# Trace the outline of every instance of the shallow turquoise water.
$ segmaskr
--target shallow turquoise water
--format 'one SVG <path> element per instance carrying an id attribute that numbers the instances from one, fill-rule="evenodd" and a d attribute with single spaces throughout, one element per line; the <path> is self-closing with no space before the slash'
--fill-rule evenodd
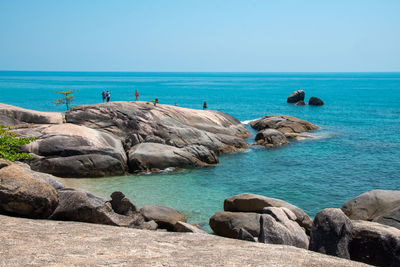
<path id="1" fill-rule="evenodd" d="M 363 192 L 373 189 L 400 189 L 400 73 L 228 73 L 110 73 L 38 72 L 0 72 L 0 102 L 45 111 L 63 111 L 63 107 L 52 105 L 57 96 L 54 90 L 69 88 L 81 90 L 76 94 L 76 104 L 88 104 L 101 102 L 101 90 L 106 89 L 112 92 L 111 101 L 130 100 L 134 99 L 134 89 L 138 89 L 141 100 L 152 100 L 157 96 L 161 104 L 172 104 L 192 108 L 201 108 L 205 99 L 209 108 L 224 111 L 243 121 L 254 119 L 269 114 L 284 114 L 300 117 L 321 126 L 316 133 L 317 139 L 293 143 L 287 147 L 271 150 L 252 148 L 243 153 L 229 154 L 220 157 L 220 164 L 214 167 L 153 175 L 114 177 L 94 179 L 72 179 L 70 183 L 106 197 L 113 191 L 120 190 L 139 206 L 146 204 L 165 205 L 179 210 L 187 216 L 190 222 L 206 226 L 210 216 L 223 208 L 223 200 L 235 194 L 249 192 L 283 199 L 297 205 L 313 216 L 319 210 L 328 207 L 340 207 L 343 202 Z M 314 95 L 321 98 L 327 103 L 322 107 L 299 107 L 286 104 L 286 98 L 293 90 L 306 90 L 306 99 Z"/>

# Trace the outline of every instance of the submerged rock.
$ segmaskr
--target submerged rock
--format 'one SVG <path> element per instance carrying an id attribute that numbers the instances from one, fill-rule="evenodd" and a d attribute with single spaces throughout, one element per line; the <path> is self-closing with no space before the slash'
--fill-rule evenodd
<path id="1" fill-rule="evenodd" d="M 328 208 L 317 213 L 314 219 L 311 231 L 309 249 L 318 252 L 329 255 L 350 259 L 349 246 L 352 239 L 352 224 L 350 220 L 340 209 Z"/>
<path id="2" fill-rule="evenodd" d="M 305 229 L 308 234 L 311 229 L 312 223 L 312 219 L 301 209 L 289 203 L 282 200 L 254 194 L 243 193 L 229 198 L 224 200 L 224 210 L 234 212 L 251 212 L 262 213 L 265 207 L 284 207 L 288 209 L 293 212 L 296 216 L 296 222 Z"/>
<path id="3" fill-rule="evenodd" d="M 296 103 L 300 101 L 304 101 L 305 95 L 305 94 L 304 90 L 297 90 L 290 94 L 290 95 L 287 99 L 287 103 Z"/>
<path id="4" fill-rule="evenodd" d="M 0 169 L 0 212 L 3 213 L 32 218 L 48 218 L 56 208 L 59 202 L 56 190 L 47 183 L 34 177 L 30 172 L 15 164 L 11 164 Z"/>
<path id="5" fill-rule="evenodd" d="M 320 98 L 315 97 L 311 97 L 309 100 L 308 104 L 311 105 L 317 106 L 321 106 L 325 104 L 324 103 Z"/>

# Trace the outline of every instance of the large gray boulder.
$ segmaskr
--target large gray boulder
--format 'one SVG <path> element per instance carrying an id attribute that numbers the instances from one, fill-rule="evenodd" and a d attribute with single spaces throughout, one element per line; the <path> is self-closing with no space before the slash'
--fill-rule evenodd
<path id="1" fill-rule="evenodd" d="M 304 90 L 297 90 L 290 94 L 290 95 L 287 99 L 287 103 L 296 103 L 300 101 L 304 101 L 305 95 L 305 94 Z"/>
<path id="2" fill-rule="evenodd" d="M 272 148 L 290 144 L 284 134 L 277 130 L 273 129 L 266 129 L 257 133 L 255 140 L 258 145 L 261 145 L 267 148 Z"/>
<path id="3" fill-rule="evenodd" d="M 248 147 L 243 139 L 249 136 L 247 129 L 236 119 L 229 115 L 219 111 L 203 110 L 197 110 L 165 105 L 149 105 L 143 102 L 114 102 L 110 103 L 79 106 L 65 114 L 67 122 L 86 126 L 94 129 L 98 129 L 112 134 L 120 138 L 127 150 L 139 143 L 145 142 L 146 138 L 151 137 L 149 141 L 162 140 L 167 145 L 180 148 L 191 145 L 201 145 L 217 153 L 239 151 Z"/>
<path id="4" fill-rule="evenodd" d="M 117 213 L 123 215 L 133 215 L 136 211 L 137 213 L 137 208 L 123 193 L 119 191 L 116 191 L 111 194 L 111 201 L 109 201 L 111 205 L 113 210 Z"/>
<path id="5" fill-rule="evenodd" d="M 261 215 L 260 220 L 260 231 L 258 239 L 259 243 L 279 244 L 284 245 L 289 245 L 301 248 L 307 249 L 309 244 L 308 236 L 305 234 L 304 228 L 300 227 L 296 220 L 295 214 L 288 209 L 284 208 L 268 207 L 263 210 L 264 214 Z"/>
<path id="6" fill-rule="evenodd" d="M 82 126 L 71 124 L 58 124 L 54 125 L 41 125 L 34 127 L 21 127 L 15 131 L 22 136 L 35 136 L 37 140 L 25 146 L 25 151 L 35 154 L 33 158 L 27 161 L 33 170 L 48 173 L 62 177 L 96 177 L 116 175 L 123 175 L 127 170 L 127 158 L 124 149 L 120 140 L 107 133 Z"/>
<path id="7" fill-rule="evenodd" d="M 377 266 L 400 266 L 400 230 L 393 227 L 388 226 L 373 222 L 356 220 L 352 221 L 353 225 L 352 241 L 350 247 L 350 256 L 352 260 L 358 261 Z"/>
<path id="8" fill-rule="evenodd" d="M 32 218 L 48 218 L 57 206 L 59 202 L 56 190 L 47 183 L 33 176 L 30 172 L 15 164 L 11 164 L 0 169 L 0 213 L 10 214 Z"/>
<path id="9" fill-rule="evenodd" d="M 158 225 L 158 227 L 162 229 L 166 229 L 170 231 L 177 231 L 175 227 L 175 224 L 180 221 L 182 222 L 186 222 L 186 218 L 179 212 L 171 208 L 163 206 L 153 206 L 147 205 L 140 209 L 140 213 L 143 215 L 147 222 L 152 220 L 155 221 Z"/>
<path id="10" fill-rule="evenodd" d="M 317 213 L 314 219 L 311 231 L 310 238 L 309 250 L 343 258 L 350 259 L 349 249 L 349 245 L 352 239 L 352 224 L 350 220 L 340 209 L 328 208 Z"/>
<path id="11" fill-rule="evenodd" d="M 293 212 L 296 216 L 296 222 L 305 229 L 308 234 L 311 229 L 312 223 L 312 219 L 301 209 L 289 203 L 282 200 L 254 194 L 243 193 L 229 198 L 224 200 L 224 210 L 234 212 L 251 212 L 262 213 L 265 207 L 283 207 L 287 208 Z"/>
<path id="12" fill-rule="evenodd" d="M 250 126 L 255 129 L 259 131 L 266 129 L 274 129 L 279 131 L 285 135 L 288 138 L 296 140 L 300 140 L 306 138 L 311 138 L 307 135 L 303 134 L 303 133 L 311 131 L 318 129 L 319 127 L 309 122 L 295 117 L 283 115 L 269 115 L 251 122 L 250 121 Z"/>
<path id="13" fill-rule="evenodd" d="M 64 122 L 64 114 L 56 112 L 43 112 L 26 109 L 6 104 L 0 103 L 0 125 L 7 125 L 5 126 L 14 125 L 27 123 L 38 124 L 60 124 Z"/>
<path id="14" fill-rule="evenodd" d="M 238 238 L 239 232 L 242 228 L 248 232 L 254 237 L 258 237 L 260 232 L 260 214 L 255 213 L 235 212 L 217 212 L 209 219 L 209 224 L 214 233 L 220 236 L 232 238 Z"/>
<path id="15" fill-rule="evenodd" d="M 400 216 L 399 212 L 400 204 L 400 191 L 396 190 L 373 190 L 362 194 L 344 203 L 342 207 L 343 212 L 352 220 L 361 220 L 374 221 L 396 227 L 400 229 Z"/>
<path id="16" fill-rule="evenodd" d="M 132 172 L 141 172 L 162 170 L 171 167 L 176 167 L 180 168 L 192 166 L 192 167 L 203 166 L 207 166 L 208 164 L 203 162 L 197 158 L 192 154 L 186 151 L 179 148 L 167 145 L 156 143 L 141 143 L 129 149 L 128 160 L 129 167 Z"/>

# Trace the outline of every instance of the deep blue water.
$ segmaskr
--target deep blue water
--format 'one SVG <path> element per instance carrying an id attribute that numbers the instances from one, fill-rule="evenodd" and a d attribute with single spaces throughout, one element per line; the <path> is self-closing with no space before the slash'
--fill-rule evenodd
<path id="1" fill-rule="evenodd" d="M 286 114 L 304 119 L 323 127 L 316 132 L 317 139 L 295 142 L 289 146 L 272 150 L 252 148 L 243 153 L 229 154 L 220 157 L 220 164 L 214 167 L 153 175 L 114 177 L 95 179 L 73 179 L 66 182 L 106 197 L 114 190 L 121 190 L 140 207 L 146 204 L 165 205 L 180 210 L 189 218 L 189 222 L 207 226 L 209 217 L 223 208 L 223 199 L 239 193 L 248 192 L 282 199 L 297 205 L 313 216 L 320 210 L 327 207 L 339 207 L 347 200 L 372 189 L 387 189 L 400 190 L 400 73 L 125 73 L 33 72 L 0 72 L 0 102 L 43 111 L 63 111 L 64 107 L 51 104 L 58 97 L 54 90 L 67 89 L 78 89 L 75 105 L 100 103 L 102 89 L 111 90 L 111 101 L 133 100 L 135 88 L 140 92 L 139 100 L 152 100 L 157 96 L 161 104 L 177 104 L 184 107 L 200 109 L 205 99 L 209 108 L 224 111 L 243 121 L 254 119 L 270 114 Z M 326 103 L 323 107 L 295 106 L 286 103 L 287 97 L 293 90 L 305 89 L 307 101 L 310 96 L 320 97 Z"/>

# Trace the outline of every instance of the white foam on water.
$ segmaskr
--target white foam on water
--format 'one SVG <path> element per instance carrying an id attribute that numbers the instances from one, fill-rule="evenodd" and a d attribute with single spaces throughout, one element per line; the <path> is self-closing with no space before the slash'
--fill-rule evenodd
<path id="1" fill-rule="evenodd" d="M 250 120 L 246 120 L 240 122 L 243 124 L 248 124 L 253 121 L 257 120 L 258 119 L 254 119 Z"/>
<path id="2" fill-rule="evenodd" d="M 316 140 L 325 139 L 329 139 L 334 138 L 338 136 L 338 134 L 333 132 L 313 132 L 311 133 L 303 133 L 300 135 L 304 136 L 304 139 L 301 140 L 313 139 Z"/>

